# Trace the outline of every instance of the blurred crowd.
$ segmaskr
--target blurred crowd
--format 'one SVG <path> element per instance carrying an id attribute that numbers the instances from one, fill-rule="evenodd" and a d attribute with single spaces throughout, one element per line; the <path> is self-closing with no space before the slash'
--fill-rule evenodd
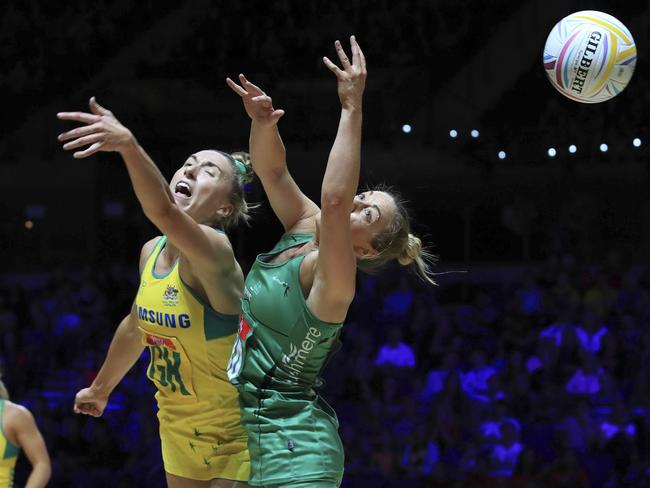
<path id="1" fill-rule="evenodd" d="M 361 276 L 357 296 L 343 332 L 343 350 L 334 356 L 324 374 L 323 396 L 337 409 L 346 453 L 345 486 L 396 486 L 408 479 L 410 486 L 517 486 L 641 486 L 650 482 L 648 365 L 650 358 L 650 273 L 647 268 L 623 266 L 615 254 L 602 266 L 589 266 L 570 256 L 549 258 L 544 265 L 502 270 L 481 283 L 457 282 L 436 288 L 420 285 L 412 275 L 394 269 L 377 276 Z M 74 392 L 91 382 L 105 354 L 116 323 L 129 310 L 137 278 L 133 271 L 116 264 L 103 269 L 24 276 L 5 280 L 0 299 L 0 359 L 12 398 L 32 408 L 53 456 L 53 486 L 119 486 L 163 483 L 153 389 L 144 375 L 147 353 L 114 393 L 103 419 L 93 419 L 72 414 Z M 28 463 L 20 462 L 19 480 Z"/>
<path id="2" fill-rule="evenodd" d="M 372 486 L 397 486 L 400 480 L 411 479 L 414 486 L 500 486 L 529 487 L 646 486 L 650 481 L 648 448 L 650 395 L 647 388 L 650 334 L 645 328 L 650 321 L 650 275 L 647 269 L 621 266 L 615 253 L 604 266 L 588 266 L 567 255 L 515 274 L 505 268 L 489 283 L 463 287 L 455 293 L 444 286 L 439 290 L 412 289 L 406 280 L 396 286 L 395 275 L 366 279 L 346 326 L 345 350 L 330 369 L 327 395 L 338 408 L 348 463 L 347 476 L 376 480 Z"/>

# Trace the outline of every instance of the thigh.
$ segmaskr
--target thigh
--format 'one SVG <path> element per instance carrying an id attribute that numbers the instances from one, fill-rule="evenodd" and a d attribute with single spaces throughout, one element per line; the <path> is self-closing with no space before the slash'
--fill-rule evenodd
<path id="1" fill-rule="evenodd" d="M 247 483 L 243 482 L 228 480 L 219 479 L 215 479 L 211 481 L 210 488 L 246 488 L 250 486 Z"/>
<path id="2" fill-rule="evenodd" d="M 166 473 L 167 484 L 168 488 L 211 488 L 212 486 L 210 480 L 195 480 L 174 475 Z"/>

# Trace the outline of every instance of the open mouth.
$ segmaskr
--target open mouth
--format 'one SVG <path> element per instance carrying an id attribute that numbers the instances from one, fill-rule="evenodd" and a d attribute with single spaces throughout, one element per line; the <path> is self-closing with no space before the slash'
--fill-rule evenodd
<path id="1" fill-rule="evenodd" d="M 183 181 L 181 181 L 176 185 L 175 190 L 175 194 L 180 195 L 187 198 L 191 197 L 191 188 L 189 184 Z"/>

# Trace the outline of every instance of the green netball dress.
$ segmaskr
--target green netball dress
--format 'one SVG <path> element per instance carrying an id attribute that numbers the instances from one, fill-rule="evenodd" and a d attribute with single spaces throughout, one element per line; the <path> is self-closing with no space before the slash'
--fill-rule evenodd
<path id="1" fill-rule="evenodd" d="M 286 234 L 269 254 L 259 254 L 246 279 L 239 330 L 228 368 L 230 380 L 239 390 L 243 424 L 248 434 L 248 443 L 251 461 L 251 477 L 249 483 L 253 486 L 263 486 L 310 482 L 310 486 L 341 484 L 344 457 L 342 444 L 338 434 L 338 421 L 333 410 L 315 390 L 321 383 L 319 374 L 328 358 L 339 346 L 338 336 L 342 325 L 319 321 L 308 309 L 299 281 L 299 268 L 305 256 L 298 256 L 282 263 L 267 263 L 269 259 L 286 249 L 304 244 L 313 238 L 313 234 Z"/>

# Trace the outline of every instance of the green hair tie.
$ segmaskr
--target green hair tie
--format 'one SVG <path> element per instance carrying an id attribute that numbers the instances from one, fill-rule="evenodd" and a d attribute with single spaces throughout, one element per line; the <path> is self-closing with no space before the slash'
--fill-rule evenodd
<path id="1" fill-rule="evenodd" d="M 248 173 L 248 169 L 246 164 L 240 160 L 235 158 L 233 158 L 236 167 L 239 172 L 245 177 Z"/>

